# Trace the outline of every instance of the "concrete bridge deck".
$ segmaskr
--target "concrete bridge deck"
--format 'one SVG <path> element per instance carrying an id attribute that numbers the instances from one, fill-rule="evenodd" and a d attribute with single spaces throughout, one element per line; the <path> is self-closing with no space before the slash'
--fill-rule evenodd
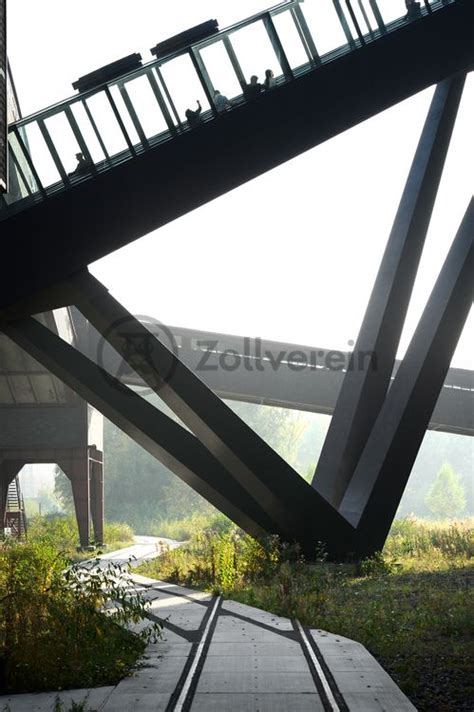
<path id="1" fill-rule="evenodd" d="M 169 583 L 135 575 L 134 581 L 150 602 L 148 618 L 136 626 L 141 629 L 156 618 L 165 619 L 164 639 L 147 647 L 142 667 L 114 687 L 58 693 L 67 710 L 72 700 L 78 703 L 86 699 L 85 709 L 107 712 L 151 711 L 178 712 L 189 710 L 196 712 L 407 712 L 415 708 L 367 650 L 357 642 L 319 630 L 304 628 L 298 621 L 286 619 L 255 608 Z M 0 697 L 0 705 L 8 705 L 11 712 L 51 712 L 57 693 Z M 138 559 L 150 557 L 155 546 L 150 540 L 144 540 L 132 550 Z M 103 559 L 116 561 L 124 556 L 123 551 L 106 555 Z"/>

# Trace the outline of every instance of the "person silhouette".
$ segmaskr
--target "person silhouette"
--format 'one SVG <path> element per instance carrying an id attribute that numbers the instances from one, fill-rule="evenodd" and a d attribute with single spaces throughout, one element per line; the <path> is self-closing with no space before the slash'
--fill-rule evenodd
<path id="1" fill-rule="evenodd" d="M 73 172 L 69 174 L 70 176 L 75 175 L 83 175 L 91 173 L 94 166 L 93 162 L 89 159 L 85 158 L 82 152 L 77 152 L 75 156 L 78 162 L 76 167 Z"/>
<path id="2" fill-rule="evenodd" d="M 214 102 L 217 112 L 221 113 L 225 111 L 229 108 L 231 108 L 231 103 L 228 98 L 224 95 L 217 89 L 214 92 Z"/>
<path id="3" fill-rule="evenodd" d="M 273 71 L 271 69 L 267 69 L 265 72 L 265 79 L 263 84 L 264 90 L 268 90 L 274 87 L 276 83 L 276 80 L 275 80 Z"/>
<path id="4" fill-rule="evenodd" d="M 406 20 L 411 20 L 419 18 L 421 15 L 421 8 L 420 3 L 416 0 L 405 0 L 406 10 L 407 8 L 407 13 L 405 17 Z"/>
<path id="5" fill-rule="evenodd" d="M 245 86 L 244 92 L 244 96 L 246 100 L 251 100 L 259 96 L 263 89 L 263 85 L 258 82 L 258 78 L 256 75 L 252 75 L 250 79 L 250 83 Z"/>
<path id="6" fill-rule="evenodd" d="M 202 108 L 201 104 L 199 100 L 197 100 L 197 104 L 198 108 L 194 110 L 188 108 L 185 113 L 186 118 L 190 127 L 192 128 L 197 126 L 201 124 L 202 120 L 201 115 Z"/>

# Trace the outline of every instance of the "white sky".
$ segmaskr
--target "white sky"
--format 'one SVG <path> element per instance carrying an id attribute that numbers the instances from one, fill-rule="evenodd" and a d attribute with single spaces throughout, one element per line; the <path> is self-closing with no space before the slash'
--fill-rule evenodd
<path id="1" fill-rule="evenodd" d="M 168 324 L 304 343 L 329 348 L 346 348 L 349 340 L 356 337 L 433 91 L 428 90 L 218 199 L 96 263 L 91 270 L 132 312 L 150 315 Z M 222 27 L 268 7 L 264 0 L 230 2 L 183 0 L 179 3 L 145 0 L 67 0 L 10 0 L 8 18 L 9 56 L 24 116 L 72 94 L 71 83 L 85 73 L 138 50 L 146 61 L 150 60 L 149 48 L 171 35 L 215 16 Z M 422 311 L 472 192 L 472 114 L 474 89 L 471 76 L 464 95 L 403 336 L 401 356 Z M 340 35 L 331 0 L 306 0 L 303 6 L 321 52 L 339 44 Z M 474 369 L 471 344 L 474 336 L 474 318 L 472 313 L 452 364 Z M 379 6 L 394 16 L 405 14 L 403 0 L 379 0 Z M 246 64 L 262 76 L 263 61 L 247 46 Z M 189 86 L 189 106 L 198 97 Z"/>

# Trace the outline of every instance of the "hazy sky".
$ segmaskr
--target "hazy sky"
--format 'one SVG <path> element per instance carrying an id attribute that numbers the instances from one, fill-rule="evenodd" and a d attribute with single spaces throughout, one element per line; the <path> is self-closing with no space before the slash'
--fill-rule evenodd
<path id="1" fill-rule="evenodd" d="M 153 316 L 168 324 L 257 336 L 341 349 L 356 337 L 432 94 L 432 88 L 239 188 L 94 264 L 92 270 L 132 312 Z M 223 26 L 268 7 L 263 1 L 220 2 L 213 0 L 171 2 L 108 0 L 12 0 L 9 4 L 9 55 L 24 115 L 73 94 L 70 82 L 102 65 L 138 50 L 148 62 L 149 48 L 170 35 L 215 16 Z M 473 84 L 471 76 L 465 91 L 402 340 L 405 348 L 422 311 L 472 192 L 472 130 Z M 322 52 L 337 44 L 341 33 L 330 0 L 306 0 L 303 6 Z M 474 368 L 472 349 L 474 319 L 472 313 L 452 365 Z M 404 13 L 404 1 L 380 0 L 380 7 L 397 15 Z M 263 60 L 249 49 L 245 61 L 260 73 Z M 197 98 L 190 86 L 189 105 Z"/>

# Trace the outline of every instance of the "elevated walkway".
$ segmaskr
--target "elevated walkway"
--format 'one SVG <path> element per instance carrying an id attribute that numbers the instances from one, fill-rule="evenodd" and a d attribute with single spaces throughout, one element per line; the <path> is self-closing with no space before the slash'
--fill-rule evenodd
<path id="1" fill-rule="evenodd" d="M 472 34 L 473 5 L 469 0 L 426 3 L 419 19 L 412 22 L 396 21 L 364 33 L 357 24 L 355 37 L 343 22 L 348 42 L 321 57 L 303 21 L 299 3 L 291 1 L 245 21 L 185 50 L 209 101 L 200 126 L 191 130 L 177 113 L 175 117 L 167 86 L 160 82 L 160 67 L 178 58 L 175 54 L 155 61 L 112 82 L 51 107 L 10 127 L 9 139 L 21 200 L 10 200 L 0 211 L 2 242 L 8 246 L 12 262 L 22 267 L 5 275 L 0 287 L 1 310 L 72 274 L 105 255 L 397 103 L 455 73 L 473 67 Z M 236 96 L 231 110 L 219 115 L 213 102 L 213 82 L 200 54 L 211 44 L 219 42 L 232 49 L 231 37 L 246 25 L 263 23 L 281 67 L 275 88 L 248 102 Z M 274 26 L 274 17 L 284 12 L 298 13 L 300 37 L 309 60 L 305 65 L 291 67 Z M 138 79 L 148 81 L 161 115 L 162 132 L 146 132 L 126 90 Z M 71 136 L 69 156 L 79 149 L 86 156 L 93 156 L 92 142 L 101 146 L 89 175 L 69 175 L 64 157 L 64 145 L 54 144 L 53 123 L 64 125 Z M 107 149 L 108 136 L 97 127 L 99 117 L 89 107 L 102 101 L 107 116 L 121 136 L 123 149 L 113 153 Z M 45 180 L 41 176 L 42 168 L 27 143 L 34 133 L 50 168 Z M 229 55 L 242 87 L 246 81 L 235 53 Z"/>
<path id="2" fill-rule="evenodd" d="M 225 399 L 293 409 L 329 415 L 333 413 L 349 361 L 349 353 L 304 345 L 249 338 L 240 336 L 175 327 L 163 327 L 150 322 L 145 324 L 150 331 L 166 341 L 174 353 L 215 393 Z M 450 368 L 430 422 L 429 429 L 463 435 L 474 435 L 474 372 L 466 369 Z M 136 388 L 148 388 L 144 382 L 117 353 L 104 347 L 104 343 L 95 330 L 87 326 L 79 344 L 80 350 L 126 384 Z M 401 363 L 396 361 L 392 381 Z M 77 311 L 73 310 L 73 319 L 77 317 Z"/>

